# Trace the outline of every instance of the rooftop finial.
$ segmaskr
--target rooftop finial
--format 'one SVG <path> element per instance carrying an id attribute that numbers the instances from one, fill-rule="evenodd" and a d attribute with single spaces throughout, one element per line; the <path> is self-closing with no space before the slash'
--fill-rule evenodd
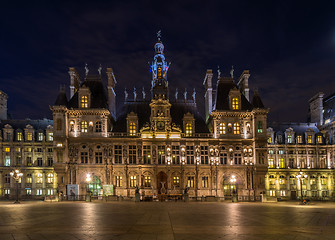
<path id="1" fill-rule="evenodd" d="M 160 29 L 157 33 L 157 37 L 160 42 L 161 36 L 161 31 Z"/>
<path id="2" fill-rule="evenodd" d="M 87 77 L 89 70 L 88 68 L 88 64 L 86 63 L 85 63 L 85 73 Z"/>
<path id="3" fill-rule="evenodd" d="M 234 74 L 234 68 L 232 64 L 232 68 L 230 72 L 231 78 L 233 78 Z"/>
<path id="4" fill-rule="evenodd" d="M 136 101 L 137 94 L 136 93 L 136 87 L 134 87 L 134 93 L 133 91 L 134 97 L 134 101 Z"/>
<path id="5" fill-rule="evenodd" d="M 146 95 L 144 88 L 143 86 L 142 90 L 142 94 L 143 100 L 145 99 Z"/>
<path id="6" fill-rule="evenodd" d="M 185 87 L 184 98 L 186 102 L 187 99 L 187 89 Z"/>
<path id="7" fill-rule="evenodd" d="M 178 98 L 178 88 L 176 88 L 175 97 L 176 101 Z"/>
<path id="8" fill-rule="evenodd" d="M 221 76 L 221 73 L 219 65 L 218 66 L 218 71 L 217 69 L 218 74 L 218 78 L 222 77 Z"/>
<path id="9" fill-rule="evenodd" d="M 128 97 L 128 93 L 126 89 L 126 87 L 124 91 L 125 97 L 125 101 L 127 101 Z"/>
<path id="10" fill-rule="evenodd" d="M 192 97 L 193 97 L 193 101 L 196 102 L 196 91 L 194 87 Z"/>
<path id="11" fill-rule="evenodd" d="M 102 66 L 101 63 L 98 69 L 99 75 L 101 75 Z"/>

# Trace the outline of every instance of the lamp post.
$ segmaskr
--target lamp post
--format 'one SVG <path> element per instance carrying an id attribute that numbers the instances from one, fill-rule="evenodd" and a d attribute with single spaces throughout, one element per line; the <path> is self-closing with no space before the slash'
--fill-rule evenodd
<path id="1" fill-rule="evenodd" d="M 298 175 L 296 177 L 300 183 L 301 200 L 301 202 L 303 202 L 303 198 L 302 183 L 302 178 L 306 178 L 308 177 L 307 174 L 303 174 L 303 173 L 301 170 Z"/>
<path id="2" fill-rule="evenodd" d="M 14 204 L 19 203 L 20 203 L 19 200 L 18 188 L 18 184 L 20 180 L 23 175 L 23 173 L 21 173 L 17 168 L 15 171 L 14 169 L 11 173 L 10 171 L 10 176 L 15 180 L 16 184 L 16 199 L 14 203 Z"/>
<path id="3" fill-rule="evenodd" d="M 86 174 L 86 185 L 87 183 L 86 192 L 87 190 L 86 197 L 86 201 L 91 202 L 91 199 L 89 187 L 89 183 L 90 183 L 92 179 L 90 174 L 88 174 L 90 173 Z"/>

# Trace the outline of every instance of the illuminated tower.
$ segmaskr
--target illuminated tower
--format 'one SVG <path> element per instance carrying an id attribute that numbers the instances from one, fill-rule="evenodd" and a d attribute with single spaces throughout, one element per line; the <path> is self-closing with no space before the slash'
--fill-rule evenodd
<path id="1" fill-rule="evenodd" d="M 155 99 L 161 98 L 162 99 L 167 99 L 168 91 L 168 87 L 167 74 L 170 64 L 171 63 L 167 64 L 163 51 L 164 51 L 164 47 L 163 43 L 160 41 L 161 35 L 161 34 L 160 30 L 157 34 L 158 39 L 157 42 L 154 47 L 155 51 L 154 61 L 152 62 L 150 71 L 152 72 L 152 98 Z"/>

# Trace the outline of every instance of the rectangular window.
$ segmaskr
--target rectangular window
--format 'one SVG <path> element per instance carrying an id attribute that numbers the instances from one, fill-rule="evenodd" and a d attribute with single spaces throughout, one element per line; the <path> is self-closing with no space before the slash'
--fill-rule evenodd
<path id="1" fill-rule="evenodd" d="M 116 176 L 116 187 L 122 187 L 122 176 Z"/>
<path id="2" fill-rule="evenodd" d="M 32 141 L 33 140 L 33 136 L 32 132 L 28 132 L 27 135 L 27 141 Z"/>
<path id="3" fill-rule="evenodd" d="M 97 121 L 95 125 L 95 131 L 98 132 L 102 132 L 102 126 L 101 121 Z"/>
<path id="4" fill-rule="evenodd" d="M 36 195 L 41 196 L 42 194 L 42 189 L 37 189 L 36 191 Z"/>
<path id="5" fill-rule="evenodd" d="M 307 140 L 308 144 L 312 144 L 313 143 L 312 139 L 312 135 L 308 135 L 307 138 Z"/>
<path id="6" fill-rule="evenodd" d="M 83 163 L 87 164 L 88 162 L 88 152 L 81 152 L 81 163 Z"/>
<path id="7" fill-rule="evenodd" d="M 299 135 L 297 137 L 297 143 L 300 144 L 302 143 L 302 137 L 303 136 Z"/>
<path id="8" fill-rule="evenodd" d="M 234 123 L 233 128 L 233 133 L 236 134 L 240 134 L 240 124 L 238 123 Z"/>
<path id="9" fill-rule="evenodd" d="M 10 195 L 10 189 L 4 189 L 5 196 L 6 195 Z"/>
<path id="10" fill-rule="evenodd" d="M 283 196 L 281 197 L 286 196 L 286 191 L 285 190 L 281 190 L 280 192 L 280 196 Z"/>
<path id="11" fill-rule="evenodd" d="M 38 135 L 38 141 L 43 141 L 44 136 L 43 133 L 39 132 Z"/>
<path id="12" fill-rule="evenodd" d="M 122 145 L 115 145 L 114 148 L 114 154 L 115 164 L 121 164 L 122 162 Z"/>
<path id="13" fill-rule="evenodd" d="M 285 163 L 284 158 L 279 158 L 279 168 L 285 168 Z"/>
<path id="14" fill-rule="evenodd" d="M 52 167 L 53 165 L 53 158 L 52 157 L 48 157 L 48 167 Z"/>
<path id="15" fill-rule="evenodd" d="M 48 184 L 53 183 L 54 177 L 55 176 L 51 173 L 48 173 L 47 176 L 47 183 L 50 183 Z"/>
<path id="16" fill-rule="evenodd" d="M 190 188 L 194 188 L 194 177 L 192 176 L 188 176 L 187 181 L 187 186 Z"/>
<path id="17" fill-rule="evenodd" d="M 102 152 L 95 152 L 95 163 L 98 164 L 102 164 Z"/>
<path id="18" fill-rule="evenodd" d="M 187 164 L 194 164 L 194 147 L 192 146 L 186 146 L 186 152 Z"/>
<path id="19" fill-rule="evenodd" d="M 6 134 L 6 139 L 5 137 L 6 141 L 11 141 L 11 135 L 8 131 Z"/>
<path id="20" fill-rule="evenodd" d="M 87 121 L 81 121 L 81 132 L 83 133 L 87 133 L 88 132 L 88 128 Z"/>
<path id="21" fill-rule="evenodd" d="M 42 173 L 39 173 L 37 174 L 36 183 L 43 183 L 43 177 Z"/>
<path id="22" fill-rule="evenodd" d="M 32 166 L 32 158 L 31 157 L 27 157 L 26 159 L 27 163 L 27 166 Z"/>
<path id="23" fill-rule="evenodd" d="M 273 158 L 269 158 L 268 160 L 268 164 L 269 168 L 274 168 L 274 159 Z"/>
<path id="24" fill-rule="evenodd" d="M 292 143 L 292 135 L 288 135 L 287 138 L 287 143 Z"/>
<path id="25" fill-rule="evenodd" d="M 47 191 L 47 195 L 53 195 L 53 189 L 48 189 Z"/>
<path id="26" fill-rule="evenodd" d="M 145 176 L 144 179 L 144 186 L 147 187 L 151 187 L 151 177 L 149 176 Z"/>
<path id="27" fill-rule="evenodd" d="M 294 158 L 289 158 L 289 168 L 294 168 Z"/>
<path id="28" fill-rule="evenodd" d="M 53 152 L 53 148 L 48 148 L 47 152 L 48 150 L 48 153 L 52 153 Z"/>
<path id="29" fill-rule="evenodd" d="M 149 145 L 144 145 L 143 148 L 143 163 L 146 164 L 151 164 L 151 146 Z"/>
<path id="30" fill-rule="evenodd" d="M 53 141 L 53 133 L 48 133 L 48 141 Z"/>
<path id="31" fill-rule="evenodd" d="M 27 174 L 26 179 L 26 183 L 31 184 L 32 182 L 32 174 Z"/>
<path id="32" fill-rule="evenodd" d="M 274 190 L 270 190 L 269 192 L 270 196 L 276 196 L 276 191 Z"/>
<path id="33" fill-rule="evenodd" d="M 173 185 L 177 187 L 179 187 L 180 181 L 180 180 L 179 176 L 174 176 L 173 179 Z"/>
<path id="34" fill-rule="evenodd" d="M 322 144 L 323 140 L 322 142 L 322 136 L 318 135 L 317 138 L 317 142 L 320 144 Z"/>
<path id="35" fill-rule="evenodd" d="M 37 158 L 37 166 L 39 166 L 39 167 L 43 166 L 43 159 L 41 158 Z"/>
<path id="36" fill-rule="evenodd" d="M 32 193 L 31 189 L 29 188 L 27 189 L 26 190 L 26 195 L 31 195 Z"/>
<path id="37" fill-rule="evenodd" d="M 88 108 L 88 98 L 85 94 L 84 96 L 81 96 L 81 101 L 80 99 L 81 104 L 81 108 Z"/>
<path id="38" fill-rule="evenodd" d="M 267 140 L 268 144 L 270 144 L 272 143 L 272 137 L 268 137 L 268 142 Z"/>
<path id="39" fill-rule="evenodd" d="M 22 164 L 22 159 L 19 155 L 17 158 L 16 156 L 16 164 L 17 166 L 21 166 Z"/>
<path id="40" fill-rule="evenodd" d="M 204 177 L 202 177 L 202 187 L 204 188 L 208 188 L 208 177 L 206 176 Z"/>
<path id="41" fill-rule="evenodd" d="M 239 108 L 239 103 L 238 98 L 232 98 L 232 109 L 234 110 L 238 110 Z"/>
<path id="42" fill-rule="evenodd" d="M 129 164 L 136 164 L 136 145 L 129 145 L 129 153 L 128 151 L 129 157 Z"/>
<path id="43" fill-rule="evenodd" d="M 165 146 L 158 146 L 158 164 L 165 164 Z"/>
<path id="44" fill-rule="evenodd" d="M 180 154 L 179 150 L 179 146 L 172 146 L 172 164 L 180 164 L 180 157 L 179 153 Z"/>
<path id="45" fill-rule="evenodd" d="M 43 153 L 43 149 L 41 148 L 37 148 L 36 151 L 37 152 L 41 153 L 42 151 Z"/>
<path id="46" fill-rule="evenodd" d="M 5 156 L 5 160 L 4 165 L 6 166 L 10 166 L 11 165 L 11 161 L 10 156 Z"/>
<path id="47" fill-rule="evenodd" d="M 22 141 L 23 140 L 23 136 L 22 132 L 17 132 L 17 141 Z"/>
<path id="48" fill-rule="evenodd" d="M 5 147 L 4 150 L 6 152 L 10 152 L 10 148 L 9 147 Z"/>
<path id="49" fill-rule="evenodd" d="M 263 127 L 261 126 L 263 126 L 261 121 L 258 121 L 258 133 L 263 133 Z"/>
<path id="50" fill-rule="evenodd" d="M 208 146 L 201 146 L 200 151 L 201 157 L 200 155 L 201 160 L 201 164 L 208 164 L 208 158 L 209 160 L 208 151 Z"/>
<path id="51" fill-rule="evenodd" d="M 133 188 L 137 186 L 137 180 L 136 176 L 130 176 L 130 187 L 134 187 Z"/>
<path id="52" fill-rule="evenodd" d="M 186 137 L 188 137 L 192 136 L 193 132 L 192 125 L 191 123 L 186 123 L 185 128 Z"/>
<path id="53" fill-rule="evenodd" d="M 130 122 L 129 127 L 129 135 L 132 136 L 136 136 L 136 124 L 134 122 Z"/>

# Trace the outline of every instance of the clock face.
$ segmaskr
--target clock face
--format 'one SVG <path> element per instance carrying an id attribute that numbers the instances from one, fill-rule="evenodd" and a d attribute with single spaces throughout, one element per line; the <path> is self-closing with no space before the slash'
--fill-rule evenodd
<path id="1" fill-rule="evenodd" d="M 157 123 L 157 129 L 159 130 L 163 130 L 165 125 L 164 122 L 160 122 L 162 121 L 158 122 Z"/>

